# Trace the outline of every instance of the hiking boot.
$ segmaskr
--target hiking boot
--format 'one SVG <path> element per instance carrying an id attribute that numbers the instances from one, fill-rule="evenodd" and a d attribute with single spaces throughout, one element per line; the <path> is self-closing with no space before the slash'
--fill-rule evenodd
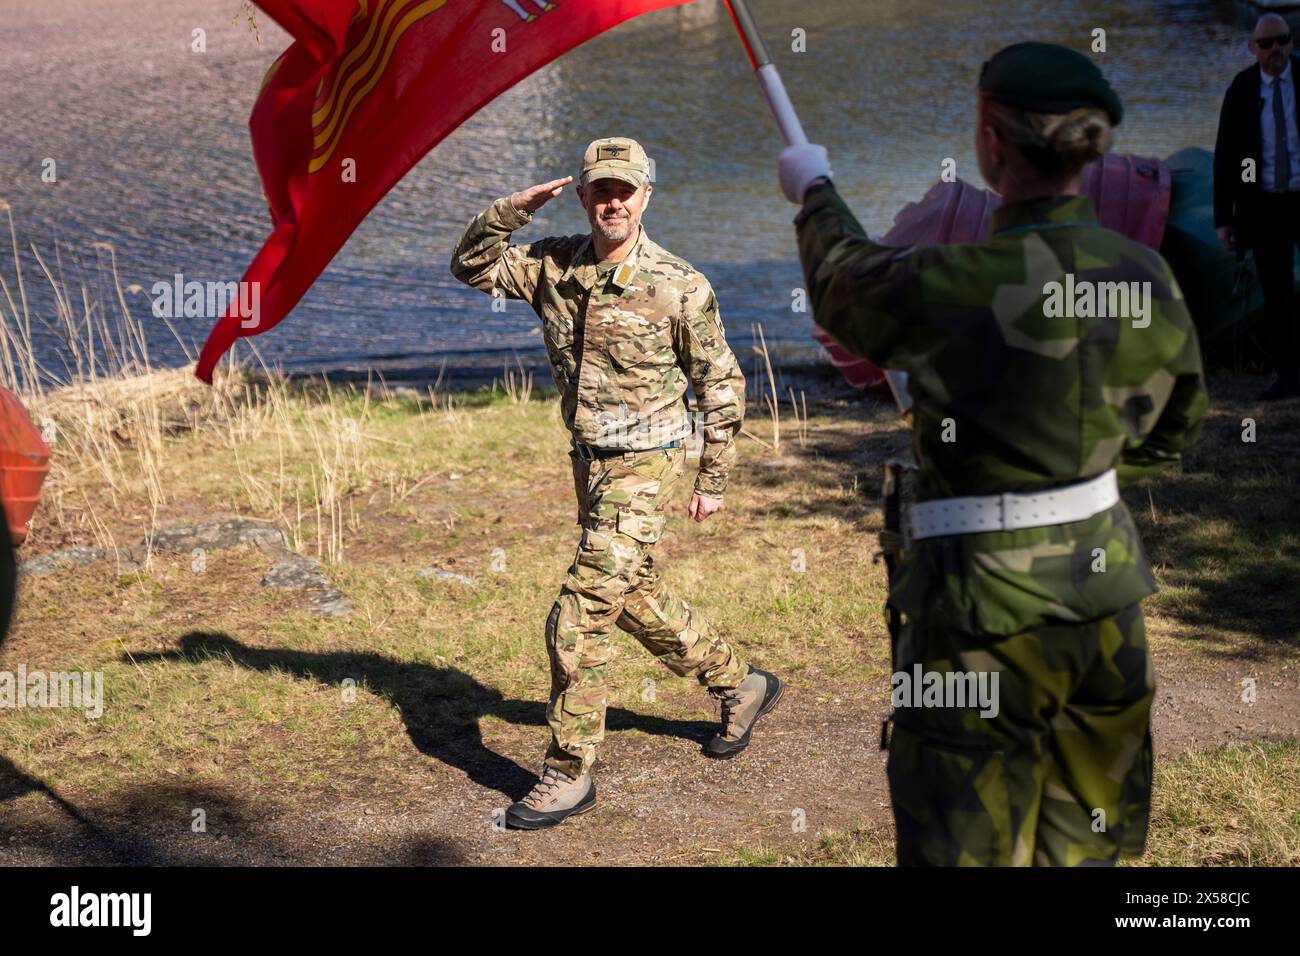
<path id="1" fill-rule="evenodd" d="M 587 773 L 575 778 L 547 764 L 539 780 L 530 793 L 509 807 L 506 816 L 506 823 L 509 828 L 529 830 L 545 828 L 558 824 L 568 817 L 586 812 L 596 805 L 596 788 L 591 774 Z"/>
<path id="2" fill-rule="evenodd" d="M 720 733 L 705 744 L 704 751 L 707 756 L 720 759 L 733 757 L 748 746 L 753 728 L 758 719 L 771 711 L 780 700 L 785 688 L 785 684 L 772 674 L 750 666 L 749 675 L 735 688 L 710 688 L 709 695 L 720 702 L 722 726 Z"/>

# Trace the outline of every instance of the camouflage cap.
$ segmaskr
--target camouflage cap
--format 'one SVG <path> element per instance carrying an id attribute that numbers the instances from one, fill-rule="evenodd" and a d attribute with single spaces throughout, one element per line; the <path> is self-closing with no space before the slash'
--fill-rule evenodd
<path id="1" fill-rule="evenodd" d="M 1096 64 L 1085 54 L 1057 44 L 1034 42 L 1021 42 L 1002 49 L 983 65 L 978 89 L 1011 107 L 1037 113 L 1059 114 L 1083 107 L 1092 107 L 1105 112 L 1113 125 L 1120 125 L 1123 113 L 1121 101 Z"/>
<path id="2" fill-rule="evenodd" d="M 595 180 L 603 178 L 616 178 L 639 188 L 649 180 L 649 161 L 643 148 L 634 139 L 619 137 L 597 139 L 589 144 L 584 154 L 579 183 L 584 186 Z"/>

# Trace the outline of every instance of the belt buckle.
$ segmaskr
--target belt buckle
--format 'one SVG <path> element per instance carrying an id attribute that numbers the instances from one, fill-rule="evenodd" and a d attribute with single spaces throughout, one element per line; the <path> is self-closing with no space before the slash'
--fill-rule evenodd
<path id="1" fill-rule="evenodd" d="M 1011 499 L 1016 496 L 1011 492 L 1004 492 L 997 496 L 999 510 L 998 521 L 998 531 L 1004 531 L 1013 530 L 1009 525 L 1009 516 L 1011 512 Z"/>

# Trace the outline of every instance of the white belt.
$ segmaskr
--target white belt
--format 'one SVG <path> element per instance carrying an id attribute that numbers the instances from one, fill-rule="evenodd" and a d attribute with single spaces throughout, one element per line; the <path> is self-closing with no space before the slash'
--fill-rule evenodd
<path id="1" fill-rule="evenodd" d="M 1013 530 L 1070 523 L 1091 517 L 1111 507 L 1120 500 L 1116 472 L 1111 469 L 1087 481 L 1042 492 L 1024 494 L 1010 493 L 940 499 L 912 504 L 906 510 L 905 528 L 908 541 L 944 535 Z"/>

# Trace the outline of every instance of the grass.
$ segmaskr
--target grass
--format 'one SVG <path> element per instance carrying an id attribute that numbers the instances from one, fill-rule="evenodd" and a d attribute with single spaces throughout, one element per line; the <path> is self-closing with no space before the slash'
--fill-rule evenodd
<path id="1" fill-rule="evenodd" d="M 320 550 L 327 571 L 356 607 L 347 619 L 325 622 L 312 615 L 299 597 L 258 587 L 267 560 L 251 549 L 215 552 L 200 575 L 192 571 L 189 555 L 155 554 L 151 568 L 106 578 L 95 564 L 24 581 L 24 606 L 1 660 L 25 660 L 30 668 L 63 666 L 71 650 L 90 645 L 93 668 L 105 671 L 109 714 L 95 729 L 65 718 L 61 748 L 51 750 L 47 736 L 22 732 L 28 722 L 48 723 L 49 715 L 17 711 L 3 722 L 0 747 L 29 767 L 77 788 L 102 775 L 74 757 L 78 741 L 102 741 L 106 732 L 131 738 L 141 774 L 177 770 L 176 746 L 159 747 L 192 710 L 197 687 L 224 701 L 239 691 L 266 701 L 249 712 L 275 711 L 322 727 L 327 738 L 347 722 L 332 696 L 298 680 L 307 665 L 269 662 L 250 673 L 197 642 L 198 670 L 170 658 L 138 664 L 150 652 L 170 652 L 190 629 L 240 636 L 241 645 L 291 655 L 366 653 L 466 670 L 507 698 L 541 699 L 548 679 L 536 638 L 572 552 L 575 529 L 564 439 L 550 401 L 515 402 L 503 395 L 470 411 L 455 397 L 451 411 L 409 408 L 393 415 L 366 414 L 364 398 L 335 392 L 318 399 L 329 412 L 303 411 L 299 418 L 355 415 L 371 438 L 402 438 L 411 448 L 398 462 L 386 442 L 364 443 L 364 463 L 347 495 L 339 556 Z M 797 674 L 815 661 L 821 674 L 855 683 L 885 679 L 887 648 L 874 632 L 884 583 L 869 570 L 849 590 L 840 586 L 870 566 L 871 539 L 853 532 L 861 505 L 845 486 L 829 492 L 813 477 L 782 467 L 778 485 L 729 497 L 730 522 L 695 527 L 678 515 L 660 549 L 676 583 L 725 634 L 742 635 L 751 653 L 772 666 Z M 202 429 L 169 439 L 162 471 L 172 492 L 156 521 L 230 511 L 272 517 L 276 498 L 267 494 L 263 510 L 251 505 L 246 492 L 204 464 L 210 433 Z M 115 541 L 130 540 L 135 507 L 121 496 L 115 509 L 108 480 L 80 489 Z M 246 471 L 293 475 L 294 466 L 281 460 L 278 438 L 250 433 L 230 457 Z M 621 633 L 620 686 L 636 689 L 643 678 L 675 681 Z M 474 578 L 475 588 L 415 574 L 421 566 L 442 567 Z M 806 572 L 794 571 L 796 546 L 805 553 Z M 493 555 L 504 552 L 504 573 L 493 572 Z M 325 683 L 334 685 L 343 673 L 331 665 Z M 726 576 L 714 573 L 720 558 L 732 568 Z M 685 509 L 685 488 L 674 506 Z M 137 663 L 121 659 L 126 647 Z"/>
<path id="2" fill-rule="evenodd" d="M 1300 866 L 1300 806 L 1295 799 L 1300 790 L 1300 743 L 1293 739 L 1282 741 L 1260 741 L 1187 754 L 1172 762 L 1158 763 L 1153 804 L 1153 820 L 1145 862 L 1162 866 L 1246 865 L 1251 866 Z"/>
<path id="3" fill-rule="evenodd" d="M 820 835 L 812 845 L 800 848 L 792 852 L 773 848 L 738 848 L 712 861 L 718 866 L 832 866 L 869 867 L 892 866 L 894 862 L 894 847 L 892 827 L 876 826 L 848 831 L 833 831 Z"/>
<path id="4" fill-rule="evenodd" d="M 1125 865 L 1174 866 L 1300 866 L 1300 811 L 1294 796 L 1300 789 L 1300 743 L 1293 739 L 1281 742 L 1262 742 L 1216 748 L 1157 763 L 1152 818 L 1146 852 L 1141 861 Z M 893 833 L 889 826 L 823 833 L 814 843 L 793 851 L 762 847 L 741 847 L 713 860 L 720 865 L 759 866 L 888 866 L 894 863 Z"/>
<path id="5" fill-rule="evenodd" d="M 222 365 L 211 389 L 185 369 L 155 371 L 119 289 L 120 314 L 109 324 L 101 307 L 58 317 L 79 358 L 61 379 L 30 363 L 32 321 L 19 279 L 0 280 L 0 376 L 56 438 L 43 500 L 21 557 L 76 544 L 145 548 L 144 567 L 90 565 L 23 580 L 20 606 L 0 668 L 103 671 L 106 715 L 96 722 L 69 711 L 14 710 L 0 715 L 0 754 L 65 795 L 97 799 L 164 782 L 191 787 L 235 787 L 311 804 L 369 792 L 399 807 L 420 800 L 433 762 L 470 773 L 487 752 L 544 737 L 540 711 L 550 679 L 539 635 L 577 540 L 567 443 L 554 396 L 508 366 L 494 387 L 461 393 L 390 389 L 382 380 L 347 389 Z M 883 567 L 875 565 L 880 463 L 909 443 L 889 406 L 874 400 L 794 402 L 782 445 L 781 399 L 770 378 L 755 392 L 738 469 L 722 515 L 699 526 L 685 519 L 688 487 L 677 488 L 668 534 L 657 548 L 671 583 L 758 665 L 793 677 L 827 697 L 887 686 Z M 1241 671 L 1296 666 L 1300 572 L 1300 408 L 1251 404 L 1249 379 L 1225 375 L 1212 378 L 1213 418 L 1182 469 L 1126 491 L 1163 589 L 1145 605 L 1158 670 L 1194 670 L 1235 686 Z M 1292 739 L 1198 752 L 1160 762 L 1149 864 L 1296 862 L 1297 743 Z M 299 594 L 260 587 L 269 559 L 250 547 L 214 552 L 197 572 L 190 557 L 148 550 L 156 528 L 222 514 L 253 516 L 280 526 L 295 549 L 317 558 L 354 607 L 343 619 L 321 618 Z M 689 860 L 740 864 L 889 864 L 893 852 L 888 822 L 865 812 L 859 824 L 735 847 L 695 847 Z M 611 705 L 680 720 L 706 719 L 702 698 L 618 631 Z M 473 587 L 417 573 L 437 567 L 475 579 Z M 112 363 L 94 358 L 93 344 L 119 341 Z M 1257 442 L 1240 441 L 1244 417 L 1257 418 Z M 639 697 L 647 677 L 658 685 L 655 703 Z M 33 793 L 7 805 L 30 808 L 41 798 Z"/>

